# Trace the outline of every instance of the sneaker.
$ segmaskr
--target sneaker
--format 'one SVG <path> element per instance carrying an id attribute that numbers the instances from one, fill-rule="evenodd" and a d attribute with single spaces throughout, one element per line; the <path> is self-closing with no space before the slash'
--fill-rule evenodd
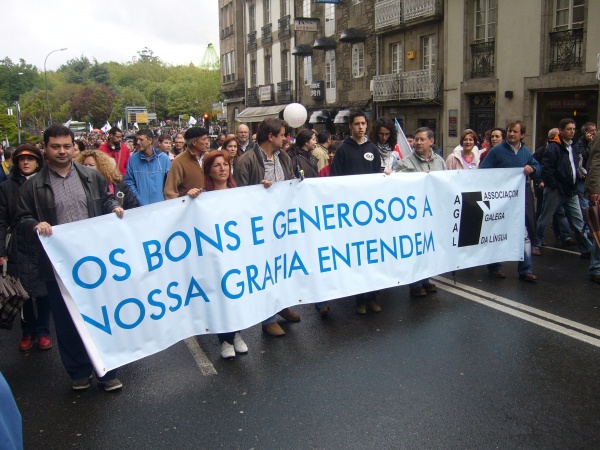
<path id="1" fill-rule="evenodd" d="M 494 271 L 489 271 L 489 275 L 493 278 L 504 279 L 506 278 L 506 276 L 504 272 L 500 270 L 492 270 Z"/>
<path id="2" fill-rule="evenodd" d="M 266 334 L 272 336 L 277 337 L 285 335 L 285 332 L 277 322 L 272 322 L 265 325 L 262 325 L 262 331 Z"/>
<path id="3" fill-rule="evenodd" d="M 72 389 L 75 390 L 85 390 L 89 388 L 90 386 L 90 381 L 92 377 L 92 375 L 88 375 L 90 376 L 82 378 L 72 380 Z"/>
<path id="4" fill-rule="evenodd" d="M 360 304 L 357 308 L 356 310 L 357 314 L 363 315 L 366 314 L 366 304 Z"/>
<path id="5" fill-rule="evenodd" d="M 240 353 L 246 353 L 248 352 L 248 348 L 246 344 L 243 340 L 240 333 L 238 331 L 234 336 L 234 346 L 235 352 Z"/>
<path id="6" fill-rule="evenodd" d="M 120 390 L 123 386 L 123 384 L 116 378 L 113 379 L 105 381 L 98 380 L 99 385 L 103 385 L 104 391 L 109 392 Z"/>
<path id="7" fill-rule="evenodd" d="M 378 300 L 372 300 L 368 302 L 368 304 L 369 308 L 374 312 L 381 312 L 381 308 L 377 301 Z"/>
<path id="8" fill-rule="evenodd" d="M 298 322 L 302 319 L 301 318 L 298 314 L 294 312 L 289 308 L 285 308 L 279 312 L 279 315 L 287 321 L 290 322 Z"/>
<path id="9" fill-rule="evenodd" d="M 19 350 L 24 352 L 30 350 L 33 346 L 34 341 L 34 337 L 32 336 L 24 336 L 21 341 L 19 345 Z"/>
<path id="10" fill-rule="evenodd" d="M 232 359 L 236 356 L 235 349 L 233 345 L 225 341 L 221 343 L 221 355 L 223 359 Z"/>
<path id="11" fill-rule="evenodd" d="M 432 283 L 423 283 L 422 287 L 424 288 L 427 293 L 434 293 L 438 292 L 438 289 L 436 285 Z"/>
<path id="12" fill-rule="evenodd" d="M 52 348 L 53 346 L 52 342 L 48 336 L 40 336 L 38 339 L 38 348 L 41 350 L 47 350 Z"/>

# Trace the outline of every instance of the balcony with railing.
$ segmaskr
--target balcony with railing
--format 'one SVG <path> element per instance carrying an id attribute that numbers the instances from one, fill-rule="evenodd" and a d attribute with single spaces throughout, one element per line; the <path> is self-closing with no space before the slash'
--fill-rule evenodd
<path id="1" fill-rule="evenodd" d="M 247 88 L 247 92 L 246 105 L 249 106 L 258 106 L 259 102 L 258 101 L 258 87 L 254 87 L 252 88 Z"/>
<path id="2" fill-rule="evenodd" d="M 267 24 L 261 28 L 261 40 L 262 46 L 264 46 L 272 43 L 272 24 Z"/>
<path id="3" fill-rule="evenodd" d="M 292 102 L 293 86 L 293 82 L 291 80 L 283 82 L 277 82 L 277 99 L 278 103 L 288 103 Z"/>
<path id="4" fill-rule="evenodd" d="M 278 20 L 278 24 L 279 38 L 287 37 L 291 35 L 290 24 L 290 16 L 288 15 Z"/>
<path id="5" fill-rule="evenodd" d="M 437 98 L 440 84 L 440 78 L 437 71 L 425 70 L 421 70 L 382 75 L 373 77 L 373 102 L 398 101 L 431 101 Z"/>
<path id="6" fill-rule="evenodd" d="M 442 10 L 443 8 L 441 0 L 377 0 L 375 7 L 375 31 L 381 30 L 404 25 L 409 21 L 434 17 L 442 17 Z"/>
<path id="7" fill-rule="evenodd" d="M 582 67 L 583 35 L 583 28 L 574 29 L 554 32 L 550 33 L 550 44 L 551 52 L 549 68 L 550 72 L 557 70 L 563 70 L 567 71 L 574 67 Z"/>
<path id="8" fill-rule="evenodd" d="M 495 44 L 494 40 L 489 42 L 475 43 L 471 45 L 472 70 L 471 75 L 472 78 L 480 78 L 493 76 L 495 72 Z"/>
<path id="9" fill-rule="evenodd" d="M 248 51 L 251 51 L 256 50 L 257 46 L 256 35 L 256 31 L 254 31 L 247 34 L 247 45 Z"/>
<path id="10" fill-rule="evenodd" d="M 233 25 L 230 25 L 222 29 L 221 30 L 221 39 L 222 39 L 231 35 L 233 35 Z"/>
<path id="11" fill-rule="evenodd" d="M 403 23 L 402 12 L 402 0 L 377 0 L 375 7 L 375 30 L 378 30 L 399 25 Z"/>

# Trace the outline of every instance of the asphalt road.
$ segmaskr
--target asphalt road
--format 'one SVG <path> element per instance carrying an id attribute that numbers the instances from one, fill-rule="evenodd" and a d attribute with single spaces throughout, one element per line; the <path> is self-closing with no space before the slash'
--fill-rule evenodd
<path id="1" fill-rule="evenodd" d="M 125 386 L 120 393 L 107 394 L 95 385 L 85 393 L 73 393 L 56 351 L 19 353 L 20 329 L 0 333 L 0 369 L 12 388 L 23 417 L 25 447 L 29 449 L 99 448 L 226 448 L 355 449 L 388 448 L 401 449 L 518 448 L 571 449 L 600 447 L 600 287 L 587 279 L 587 262 L 574 253 L 546 248 L 542 257 L 534 258 L 534 270 L 540 281 L 532 285 L 517 280 L 516 263 L 505 263 L 506 280 L 490 279 L 484 266 L 457 272 L 455 286 L 450 273 L 436 278 L 440 291 L 421 300 L 409 299 L 407 286 L 380 292 L 381 314 L 356 315 L 352 298 L 333 302 L 330 318 L 322 321 L 311 304 L 295 309 L 303 316 L 300 323 L 283 325 L 288 335 L 279 339 L 264 337 L 258 325 L 242 332 L 251 352 L 232 361 L 221 360 L 216 336 L 200 336 L 120 369 L 119 377 Z M 201 368 L 192 351 L 196 341 L 208 360 Z"/>

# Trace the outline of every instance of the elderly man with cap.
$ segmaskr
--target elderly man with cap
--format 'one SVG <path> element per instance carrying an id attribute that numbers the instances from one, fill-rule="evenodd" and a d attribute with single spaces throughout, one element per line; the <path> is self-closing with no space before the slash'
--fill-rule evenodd
<path id="1" fill-rule="evenodd" d="M 26 143 L 17 147 L 13 154 L 13 166 L 8 179 L 0 184 L 0 265 L 8 261 L 8 273 L 19 278 L 31 298 L 23 305 L 21 319 L 22 339 L 19 345 L 19 351 L 29 351 L 37 338 L 38 349 L 45 350 L 52 348 L 49 326 L 50 318 L 50 307 L 45 283 L 38 278 L 38 245 L 26 239 L 15 229 L 18 201 L 20 197 L 20 188 L 27 179 L 40 171 L 43 165 L 43 156 L 41 151 L 32 145 Z M 10 245 L 6 245 L 6 236 L 11 233 Z M 37 317 L 35 311 L 34 304 L 37 308 Z"/>
<path id="2" fill-rule="evenodd" d="M 187 195 L 194 197 L 198 195 L 203 187 L 204 181 L 204 177 L 202 167 L 202 161 L 206 152 L 209 151 L 210 143 L 208 132 L 206 129 L 198 127 L 191 127 L 184 133 L 187 149 L 174 160 L 168 173 L 164 189 L 165 199 L 171 199 Z"/>

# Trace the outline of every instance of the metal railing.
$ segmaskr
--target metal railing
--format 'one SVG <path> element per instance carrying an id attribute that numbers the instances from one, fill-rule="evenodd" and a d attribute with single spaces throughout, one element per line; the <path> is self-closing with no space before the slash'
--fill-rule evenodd
<path id="1" fill-rule="evenodd" d="M 251 88 L 247 88 L 247 99 L 246 97 L 247 106 L 257 106 L 258 104 L 258 87 L 255 87 Z"/>
<path id="2" fill-rule="evenodd" d="M 252 31 L 254 32 L 248 33 L 247 38 L 248 51 L 256 50 L 257 46 L 256 37 L 256 31 Z"/>
<path id="3" fill-rule="evenodd" d="M 277 99 L 278 103 L 287 103 L 292 102 L 293 82 L 291 80 L 283 82 L 277 82 Z"/>
<path id="4" fill-rule="evenodd" d="M 272 43 L 272 24 L 267 24 L 261 28 L 261 38 L 262 46 L 268 45 L 268 44 Z"/>
<path id="5" fill-rule="evenodd" d="M 550 33 L 550 42 L 551 54 L 549 68 L 550 72 L 561 69 L 567 71 L 574 67 L 582 67 L 583 29 L 578 28 L 569 30 L 553 32 Z"/>
<path id="6" fill-rule="evenodd" d="M 471 74 L 471 78 L 477 78 L 493 76 L 495 72 L 495 44 L 494 40 L 489 42 L 477 43 L 471 44 L 472 69 Z"/>
<path id="7" fill-rule="evenodd" d="M 373 78 L 373 101 L 378 102 L 388 101 L 433 100 L 437 97 L 439 92 L 440 78 L 437 71 L 425 70 L 403 72 L 396 74 L 392 74 L 380 75 Z"/>
<path id="8" fill-rule="evenodd" d="M 441 14 L 442 3 L 441 0 L 404 0 L 403 10 L 404 20 L 405 22 L 411 20 Z"/>
<path id="9" fill-rule="evenodd" d="M 289 36 L 291 35 L 290 26 L 290 16 L 288 15 L 278 20 L 278 26 L 279 36 L 280 38 Z"/>
<path id="10" fill-rule="evenodd" d="M 403 22 L 402 11 L 402 0 L 378 0 L 375 6 L 375 30 L 377 30 L 388 27 L 397 26 Z"/>

